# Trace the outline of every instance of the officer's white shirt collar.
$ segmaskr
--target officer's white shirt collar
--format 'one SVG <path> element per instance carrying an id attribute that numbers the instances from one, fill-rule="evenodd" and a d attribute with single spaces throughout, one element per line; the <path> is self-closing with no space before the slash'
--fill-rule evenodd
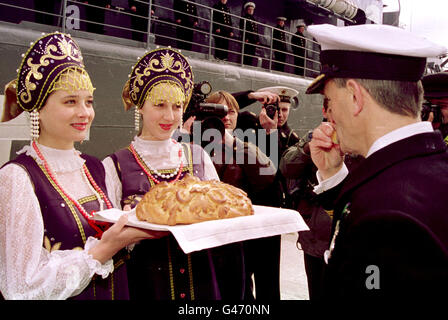
<path id="1" fill-rule="evenodd" d="M 430 132 L 433 132 L 432 124 L 427 121 L 422 121 L 420 122 L 414 123 L 397 129 L 390 132 L 376 140 L 372 145 L 367 153 L 366 158 L 375 152 L 393 143 L 398 141 L 409 137 L 413 135 Z"/>

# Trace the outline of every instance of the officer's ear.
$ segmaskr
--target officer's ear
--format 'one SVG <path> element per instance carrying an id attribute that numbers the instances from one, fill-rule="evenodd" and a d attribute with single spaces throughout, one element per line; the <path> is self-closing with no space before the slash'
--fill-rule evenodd
<path id="1" fill-rule="evenodd" d="M 366 91 L 357 81 L 353 79 L 349 79 L 346 83 L 346 87 L 348 91 L 351 96 L 350 98 L 352 103 L 352 110 L 353 116 L 357 116 L 363 109 L 364 108 L 365 96 Z"/>

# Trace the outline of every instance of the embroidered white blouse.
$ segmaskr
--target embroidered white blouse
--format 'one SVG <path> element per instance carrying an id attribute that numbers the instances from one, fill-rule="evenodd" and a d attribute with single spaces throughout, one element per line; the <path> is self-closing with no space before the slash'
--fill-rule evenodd
<path id="1" fill-rule="evenodd" d="M 44 226 L 40 206 L 28 174 L 22 167 L 15 164 L 8 164 L 0 170 L 0 236 L 0 289 L 5 299 L 65 299 L 78 294 L 87 287 L 93 275 L 97 274 L 105 278 L 113 271 L 113 263 L 112 259 L 102 265 L 87 252 L 95 246 L 98 240 L 92 237 L 88 238 L 83 250 L 55 250 L 50 252 L 43 246 L 44 232 Z M 63 189 L 76 199 L 88 196 L 93 194 L 83 177 L 81 169 L 85 160 L 79 157 L 79 152 L 74 149 L 70 150 L 58 150 L 37 144 L 39 148 L 56 176 Z M 18 154 L 25 153 L 40 162 L 32 146 L 25 146 Z"/>
<path id="2" fill-rule="evenodd" d="M 180 144 L 170 139 L 159 141 L 145 140 L 136 136 L 132 142 L 135 149 L 141 158 L 152 168 L 157 170 L 168 169 L 176 169 L 179 165 L 179 161 L 178 152 Z M 122 192 L 122 187 L 121 182 L 117 174 L 112 158 L 108 157 L 103 160 L 103 164 L 106 170 L 106 185 L 111 200 L 116 208 L 121 208 L 120 204 Z M 204 180 L 220 180 L 214 165 L 209 155 L 202 149 L 204 162 Z M 182 151 L 182 159 L 184 166 L 188 163 L 186 154 Z"/>

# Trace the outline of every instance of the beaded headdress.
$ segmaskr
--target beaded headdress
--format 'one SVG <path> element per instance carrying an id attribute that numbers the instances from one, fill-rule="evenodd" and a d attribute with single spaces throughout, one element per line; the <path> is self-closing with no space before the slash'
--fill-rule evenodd
<path id="1" fill-rule="evenodd" d="M 122 96 L 125 110 L 129 110 L 134 105 L 138 108 L 142 108 L 146 100 L 149 99 L 156 105 L 163 100 L 187 106 L 192 94 L 194 83 L 194 76 L 190 65 L 184 56 L 178 52 L 170 48 L 163 48 L 153 50 L 145 54 L 135 65 L 124 87 Z"/>
<path id="2" fill-rule="evenodd" d="M 17 79 L 8 83 L 5 89 L 7 95 L 2 121 L 7 121 L 12 119 L 18 115 L 23 111 L 34 112 L 40 110 L 44 104 L 50 93 L 56 90 L 65 90 L 69 91 L 82 90 L 87 90 L 93 94 L 94 89 L 89 76 L 85 69 L 83 62 L 83 58 L 79 47 L 75 41 L 68 35 L 60 32 L 55 32 L 43 36 L 32 43 L 30 47 L 26 53 L 22 55 L 23 59 L 18 70 Z"/>

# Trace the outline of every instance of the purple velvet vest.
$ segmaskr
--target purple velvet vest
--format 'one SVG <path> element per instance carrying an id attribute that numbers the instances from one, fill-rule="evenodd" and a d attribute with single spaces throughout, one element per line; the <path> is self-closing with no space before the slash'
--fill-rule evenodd
<path id="1" fill-rule="evenodd" d="M 219 299 L 220 295 L 216 279 L 215 270 L 210 250 L 204 250 L 187 254 L 182 251 L 174 237 L 172 235 L 159 239 L 153 239 L 145 240 L 138 244 L 131 253 L 131 259 L 127 262 L 130 294 L 131 299 L 144 300 L 214 300 Z M 133 155 L 127 147 L 111 155 L 122 183 L 122 205 L 130 203 L 133 208 L 142 197 L 154 184 L 135 160 Z M 183 147 L 189 163 L 184 167 L 181 178 L 188 172 L 202 179 L 204 178 L 204 169 L 203 152 L 200 146 L 182 143 Z"/>
<path id="2" fill-rule="evenodd" d="M 59 250 L 71 250 L 83 249 L 86 239 L 90 236 L 95 236 L 96 232 L 88 223 L 88 222 L 71 202 L 64 200 L 65 196 L 50 183 L 51 179 L 37 163 L 33 158 L 24 154 L 20 154 L 16 159 L 9 162 L 19 165 L 27 171 L 33 184 L 34 190 L 40 205 L 45 229 L 44 234 L 43 245 L 48 251 Z M 129 299 L 126 269 L 124 265 L 124 261 L 126 257 L 126 253 L 123 249 L 114 258 L 115 270 L 105 279 L 95 275 L 87 288 L 77 296 L 70 298 L 80 300 L 100 300 Z M 105 183 L 105 172 L 104 168 L 99 160 L 93 157 L 82 154 L 81 157 L 86 160 L 87 167 L 93 178 L 100 188 L 107 194 Z M 89 213 L 93 210 L 99 210 L 99 204 L 95 197 L 88 197 L 77 200 Z"/>

